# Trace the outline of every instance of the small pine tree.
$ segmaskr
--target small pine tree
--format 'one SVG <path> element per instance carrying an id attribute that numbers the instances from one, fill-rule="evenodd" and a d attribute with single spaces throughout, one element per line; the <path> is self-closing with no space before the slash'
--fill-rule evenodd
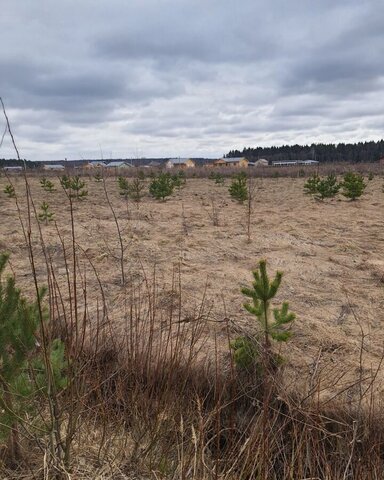
<path id="1" fill-rule="evenodd" d="M 307 194 L 311 195 L 315 195 L 317 192 L 318 185 L 320 181 L 320 178 L 318 174 L 315 174 L 311 177 L 310 177 L 304 185 L 304 192 Z"/>
<path id="2" fill-rule="evenodd" d="M 370 172 L 368 176 L 368 180 L 371 181 L 374 179 L 374 173 L 372 172 Z"/>
<path id="3" fill-rule="evenodd" d="M 129 185 L 129 198 L 133 200 L 135 202 L 139 203 L 144 195 L 145 183 L 139 178 L 135 178 Z"/>
<path id="4" fill-rule="evenodd" d="M 76 177 L 71 178 L 69 183 L 69 187 L 71 191 L 70 196 L 75 198 L 78 199 L 83 199 L 88 195 L 88 191 L 86 190 L 85 189 L 85 181 L 81 180 L 79 176 L 74 176 Z"/>
<path id="5" fill-rule="evenodd" d="M 16 196 L 15 189 L 12 184 L 7 184 L 4 189 L 4 193 L 10 198 L 15 198 Z"/>
<path id="6" fill-rule="evenodd" d="M 242 369 L 248 369 L 252 366 L 256 366 L 259 359 L 259 351 L 256 340 L 250 337 L 242 336 L 243 337 L 238 337 L 230 342 L 230 347 L 234 352 L 233 356 L 236 366 Z"/>
<path id="7" fill-rule="evenodd" d="M 280 286 L 283 273 L 278 271 L 275 276 L 274 280 L 270 281 L 267 273 L 266 260 L 260 260 L 258 270 L 253 271 L 254 281 L 251 288 L 244 287 L 240 290 L 244 295 L 252 299 L 252 304 L 248 303 L 244 303 L 244 308 L 250 313 L 255 316 L 262 326 L 264 338 L 264 345 L 267 351 L 270 349 L 272 339 L 279 342 L 288 340 L 291 336 L 291 332 L 285 329 L 286 325 L 292 322 L 295 318 L 295 314 L 289 311 L 289 306 L 287 302 L 283 302 L 281 308 L 274 308 L 273 311 L 274 322 L 270 318 L 270 302 L 275 296 Z"/>
<path id="8" fill-rule="evenodd" d="M 221 185 L 224 184 L 224 176 L 221 174 L 217 172 L 211 172 L 208 178 L 212 180 L 217 184 Z"/>
<path id="9" fill-rule="evenodd" d="M 47 311 L 43 309 L 43 318 L 40 317 L 38 304 L 42 299 L 45 293 L 45 289 L 41 289 L 38 294 L 39 300 L 31 303 L 22 296 L 20 291 L 15 285 L 14 277 L 3 278 L 4 271 L 8 260 L 8 255 L 3 253 L 0 257 L 0 407 L 0 441 L 6 442 L 8 447 L 8 459 L 12 462 L 18 461 L 21 455 L 19 443 L 19 426 L 25 419 L 26 425 L 31 421 L 26 417 L 33 407 L 33 399 L 47 389 L 47 381 L 46 368 L 37 341 L 40 322 L 48 319 Z M 66 378 L 63 374 L 66 366 L 64 355 L 64 346 L 60 340 L 56 339 L 48 347 L 50 351 L 49 359 L 56 388 L 64 388 L 66 384 Z"/>
<path id="10" fill-rule="evenodd" d="M 128 182 L 126 178 L 120 176 L 118 179 L 118 183 L 120 190 L 120 195 L 124 196 L 125 199 L 130 198 L 135 202 L 139 203 L 144 195 L 145 183 L 140 178 L 135 178 L 132 182 Z"/>
<path id="11" fill-rule="evenodd" d="M 325 198 L 332 198 L 336 196 L 340 189 L 340 183 L 338 183 L 336 175 L 330 174 L 326 178 L 320 179 L 317 185 L 315 197 L 323 201 Z"/>
<path id="12" fill-rule="evenodd" d="M 229 192 L 232 198 L 236 199 L 237 200 L 241 203 L 243 203 L 248 197 L 247 186 L 247 178 L 246 173 L 242 172 L 234 176 L 231 184 L 229 188 Z"/>
<path id="13" fill-rule="evenodd" d="M 168 173 L 160 173 L 158 176 L 153 178 L 150 184 L 149 189 L 150 194 L 157 199 L 164 199 L 169 196 L 173 194 L 174 185 L 170 176 Z"/>
<path id="14" fill-rule="evenodd" d="M 69 190 L 71 186 L 71 178 L 69 176 L 65 175 L 64 174 L 61 178 L 60 176 L 60 183 L 63 189 L 65 190 Z"/>
<path id="15" fill-rule="evenodd" d="M 183 186 L 185 185 L 186 181 L 185 174 L 183 171 L 179 171 L 178 173 L 171 176 L 171 178 L 174 188 L 178 188 L 179 189 Z"/>
<path id="16" fill-rule="evenodd" d="M 38 218 L 41 222 L 45 222 L 46 225 L 48 225 L 48 223 L 54 220 L 54 213 L 50 211 L 50 208 L 48 204 L 45 201 L 41 204 L 40 209 L 41 209 L 41 213 L 38 214 Z"/>
<path id="17" fill-rule="evenodd" d="M 358 198 L 363 194 L 366 187 L 363 176 L 360 174 L 352 172 L 349 172 L 344 175 L 342 184 L 341 182 L 343 196 L 352 200 L 356 200 Z"/>
<path id="18" fill-rule="evenodd" d="M 225 180 L 224 181 L 224 176 L 219 173 L 218 172 L 215 176 L 215 184 L 222 185 L 223 185 Z"/>
<path id="19" fill-rule="evenodd" d="M 129 183 L 127 179 L 121 176 L 119 176 L 118 179 L 118 185 L 120 190 L 119 194 L 125 197 L 123 198 L 128 198 L 129 194 Z"/>
<path id="20" fill-rule="evenodd" d="M 94 175 L 94 179 L 96 183 L 97 181 L 99 184 L 102 180 L 102 178 L 103 178 L 101 173 L 99 172 L 98 172 Z"/>
<path id="21" fill-rule="evenodd" d="M 43 190 L 48 192 L 51 193 L 55 190 L 53 182 L 44 177 L 40 180 L 41 188 L 42 186 Z"/>

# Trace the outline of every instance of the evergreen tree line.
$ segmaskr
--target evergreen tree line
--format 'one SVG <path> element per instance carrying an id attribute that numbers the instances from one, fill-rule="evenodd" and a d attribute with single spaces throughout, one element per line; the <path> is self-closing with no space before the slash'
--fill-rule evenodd
<path id="1" fill-rule="evenodd" d="M 25 161 L 27 169 L 28 168 L 34 168 L 38 166 L 38 163 L 36 162 L 25 160 L 11 159 L 7 159 L 3 158 L 1 159 L 0 160 L 0 168 L 7 166 L 7 167 L 16 166 L 23 166 Z"/>
<path id="2" fill-rule="evenodd" d="M 238 157 L 243 156 L 252 161 L 263 157 L 269 161 L 298 160 L 303 160 L 312 159 L 321 162 L 349 162 L 353 163 L 364 162 L 375 162 L 384 156 L 384 140 L 354 143 L 325 144 L 297 145 L 289 145 L 266 147 L 248 147 L 241 150 L 231 150 L 225 157 Z"/>

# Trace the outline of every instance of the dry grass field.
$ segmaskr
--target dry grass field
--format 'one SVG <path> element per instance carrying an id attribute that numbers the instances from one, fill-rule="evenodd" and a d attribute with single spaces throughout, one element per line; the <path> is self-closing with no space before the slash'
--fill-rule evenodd
<path id="1" fill-rule="evenodd" d="M 180 321 L 189 326 L 199 314 L 205 318 L 204 330 L 225 343 L 228 335 L 236 336 L 240 330 L 255 332 L 253 320 L 242 306 L 244 300 L 239 288 L 251 282 L 251 271 L 263 257 L 267 260 L 271 274 L 278 269 L 285 273 L 277 301 L 287 300 L 297 317 L 293 327 L 294 338 L 281 348 L 291 375 L 287 376 L 294 386 L 306 382 L 317 368 L 331 384 L 338 378 L 338 388 L 343 389 L 361 372 L 359 368 L 362 331 L 364 336 L 363 364 L 366 375 L 377 367 L 383 354 L 384 334 L 382 326 L 384 319 L 384 194 L 382 190 L 383 179 L 377 176 L 368 185 L 365 195 L 354 203 L 341 197 L 321 203 L 303 194 L 304 179 L 279 178 L 256 179 L 256 195 L 252 217 L 251 242 L 247 243 L 245 206 L 233 201 L 228 194 L 228 180 L 223 187 L 207 179 L 188 179 L 186 186 L 165 201 L 157 201 L 147 196 L 138 204 L 127 202 L 119 194 L 116 178 L 107 178 L 106 186 L 122 232 L 125 270 L 128 280 L 126 287 L 121 287 L 120 250 L 115 223 L 101 183 L 97 183 L 91 178 L 87 179 L 88 198 L 74 202 L 75 237 L 81 262 L 80 270 L 87 280 L 88 312 L 90 320 L 96 315 L 96 301 L 101 299 L 97 279 L 93 273 L 93 267 L 97 270 L 104 292 L 109 315 L 117 335 L 122 330 L 127 309 L 126 289 L 143 284 L 155 275 L 159 290 L 156 300 L 161 307 L 170 308 L 181 301 Z M 41 225 L 41 231 L 59 282 L 65 285 L 65 266 L 58 231 L 68 246 L 71 239 L 71 227 L 69 203 L 56 178 L 56 192 L 43 192 L 38 178 L 32 178 L 30 186 L 36 209 L 45 199 L 55 214 L 56 225 Z M 29 291 L 32 287 L 27 251 L 14 200 L 0 195 L 0 248 L 11 253 L 11 263 L 19 285 Z M 39 278 L 44 284 L 45 270 L 36 224 L 33 229 Z M 26 214 L 24 179 L 17 177 L 13 179 L 23 218 Z M 181 284 L 181 298 L 173 298 L 172 283 Z M 202 351 L 209 356 L 213 349 L 209 342 Z M 0 187 L 1 193 L 8 179 L 2 177 Z M 213 207 L 218 215 L 214 223 Z M 346 392 L 353 396 L 353 387 Z"/>
<path id="2" fill-rule="evenodd" d="M 304 178 L 256 178 L 249 242 L 246 206 L 232 200 L 228 192 L 229 179 L 223 186 L 203 178 L 188 178 L 186 185 L 163 202 L 146 195 L 138 204 L 120 196 L 116 176 L 99 183 L 87 175 L 88 198 L 70 201 L 54 176 L 55 192 L 44 192 L 37 175 L 28 179 L 29 196 L 23 177 L 0 178 L 0 250 L 10 253 L 9 269 L 23 293 L 35 299 L 34 279 L 50 288 L 45 301 L 50 308 L 50 323 L 44 328 L 64 342 L 67 361 L 64 371 L 70 383 L 61 391 L 41 395 L 42 405 L 34 403 L 34 422 L 46 424 L 46 433 L 36 434 L 27 411 L 19 421 L 21 461 L 9 463 L 10 447 L 0 443 L 0 474 L 7 478 L 51 478 L 182 479 L 201 480 L 337 478 L 380 479 L 383 473 L 384 427 L 382 404 L 384 343 L 384 205 L 383 176 L 375 175 L 362 198 L 351 202 L 341 196 L 321 202 L 303 194 Z M 293 337 L 287 342 L 273 345 L 273 350 L 284 358 L 284 365 L 271 373 L 268 366 L 244 371 L 236 365 L 228 343 L 237 337 L 255 335 L 259 327 L 244 308 L 240 287 L 249 284 L 260 259 L 266 259 L 270 276 L 277 270 L 285 272 L 274 306 L 286 300 L 297 317 L 292 326 Z M 44 200 L 55 215 L 55 221 L 47 224 L 35 220 Z M 2 193 L 9 180 L 15 185 L 16 199 Z M 46 347 L 41 351 L 38 343 L 35 355 L 45 355 Z M 34 276 L 29 255 L 33 253 Z"/>

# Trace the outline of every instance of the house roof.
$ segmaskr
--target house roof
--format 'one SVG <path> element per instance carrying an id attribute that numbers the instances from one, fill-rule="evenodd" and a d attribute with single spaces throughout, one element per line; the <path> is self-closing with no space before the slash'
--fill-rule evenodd
<path id="1" fill-rule="evenodd" d="M 167 161 L 174 165 L 186 164 L 188 162 L 186 161 L 192 160 L 189 158 L 172 158 Z"/>
<path id="2" fill-rule="evenodd" d="M 59 164 L 45 164 L 44 167 L 44 169 L 61 170 L 63 170 L 65 167 L 63 165 Z"/>
<path id="3" fill-rule="evenodd" d="M 244 157 L 232 157 L 230 158 L 226 158 L 220 159 L 227 163 L 237 163 L 243 160 L 248 160 Z"/>
<path id="4" fill-rule="evenodd" d="M 90 160 L 89 165 L 94 166 L 100 166 L 105 167 L 107 164 L 105 162 L 101 161 L 91 161 Z"/>
<path id="5" fill-rule="evenodd" d="M 121 161 L 112 161 L 105 166 L 108 167 L 131 167 L 132 165 L 126 163 Z"/>

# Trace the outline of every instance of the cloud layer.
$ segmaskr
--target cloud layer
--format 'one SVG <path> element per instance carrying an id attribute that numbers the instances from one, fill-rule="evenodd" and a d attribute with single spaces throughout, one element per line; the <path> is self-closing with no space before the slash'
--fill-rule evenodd
<path id="1" fill-rule="evenodd" d="M 218 156 L 231 149 L 246 146 L 294 143 L 351 141 L 382 138 L 384 122 L 384 28 L 384 3 L 380 0 L 365 2 L 350 0 L 308 2 L 304 0 L 241 0 L 141 0 L 98 2 L 91 0 L 39 2 L 4 0 L 0 25 L 0 93 L 5 103 L 22 156 L 32 160 L 99 157 L 101 148 L 106 156 L 120 157 L 151 156 Z M 14 156 L 9 139 L 5 139 L 0 150 L 0 157 Z"/>

